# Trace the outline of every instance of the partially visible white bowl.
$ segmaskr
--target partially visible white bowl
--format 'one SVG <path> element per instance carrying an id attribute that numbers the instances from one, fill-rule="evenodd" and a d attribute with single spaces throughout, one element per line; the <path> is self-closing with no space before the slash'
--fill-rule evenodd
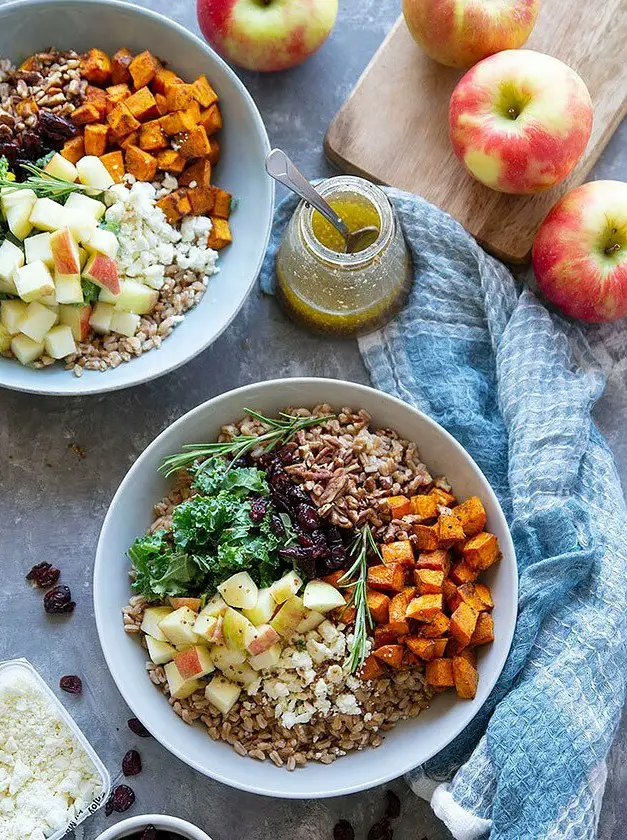
<path id="1" fill-rule="evenodd" d="M 188 822 L 178 818 L 159 814 L 150 814 L 133 817 L 122 821 L 109 828 L 99 835 L 95 840 L 121 840 L 130 836 L 132 832 L 137 832 L 150 825 L 158 829 L 169 830 L 187 840 L 212 840 L 205 832 Z"/>
<path id="2" fill-rule="evenodd" d="M 80 395 L 100 393 L 133 386 L 164 374 L 189 361 L 218 338 L 235 317 L 251 290 L 261 267 L 271 228 L 274 196 L 273 183 L 265 173 L 264 161 L 270 145 L 261 117 L 250 95 L 234 73 L 210 47 L 178 24 L 156 13 L 132 4 L 105 0 L 21 0 L 0 6 L 0 57 L 7 57 L 18 63 L 34 52 L 53 46 L 82 52 L 95 45 L 111 53 L 122 46 L 136 52 L 149 49 L 187 80 L 205 73 L 219 94 L 225 124 L 220 134 L 222 156 L 215 173 L 215 182 L 233 194 L 239 203 L 231 218 L 234 242 L 220 253 L 218 264 L 220 272 L 211 278 L 203 301 L 185 316 L 185 320 L 159 348 L 105 372 L 87 371 L 79 379 L 59 364 L 38 371 L 0 357 L 0 386 L 47 395 Z"/>
<path id="3" fill-rule="evenodd" d="M 513 544 L 502 509 L 485 476 L 469 455 L 449 433 L 421 412 L 392 397 L 368 387 L 335 379 L 282 379 L 253 384 L 223 394 L 190 411 L 159 435 L 134 463 L 113 498 L 99 537 L 94 575 L 94 603 L 97 628 L 108 667 L 124 699 L 149 730 L 169 750 L 193 768 L 223 783 L 258 794 L 290 798 L 318 798 L 346 794 L 379 785 L 425 762 L 452 741 L 467 726 L 487 698 L 501 672 L 511 645 L 517 614 L 517 571 Z M 446 475 L 460 498 L 478 494 L 486 506 L 489 530 L 498 536 L 504 558 L 485 575 L 494 597 L 495 642 L 480 653 L 478 694 L 473 701 L 458 700 L 451 691 L 435 699 L 430 709 L 388 733 L 382 746 L 350 754 L 327 766 L 314 763 L 290 773 L 269 763 L 239 757 L 228 745 L 210 740 L 203 728 L 188 726 L 174 714 L 165 697 L 156 690 L 145 674 L 145 651 L 124 632 L 120 612 L 129 599 L 127 547 L 151 525 L 151 505 L 167 494 L 169 483 L 156 471 L 166 456 L 179 451 L 182 444 L 214 440 L 223 424 L 235 421 L 246 406 L 271 415 L 288 406 L 312 406 L 327 402 L 339 409 L 344 406 L 367 409 L 377 426 L 393 428 L 406 438 L 417 443 L 422 459 L 434 475 Z"/>

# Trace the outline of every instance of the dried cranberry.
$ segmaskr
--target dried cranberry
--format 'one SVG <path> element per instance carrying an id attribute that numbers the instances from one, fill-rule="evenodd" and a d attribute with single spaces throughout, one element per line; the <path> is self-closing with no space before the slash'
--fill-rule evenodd
<path id="1" fill-rule="evenodd" d="M 399 797 L 391 790 L 387 789 L 385 794 L 386 800 L 385 817 L 389 819 L 395 819 L 399 817 L 401 812 L 401 805 Z"/>
<path id="2" fill-rule="evenodd" d="M 292 546 L 278 551 L 279 559 L 291 561 L 297 571 L 306 577 L 311 578 L 315 577 L 316 573 L 316 563 L 312 548 L 308 548 L 299 546 Z"/>
<path id="3" fill-rule="evenodd" d="M 43 588 L 54 585 L 58 581 L 61 571 L 53 567 L 50 563 L 42 562 L 32 567 L 26 576 L 26 580 L 33 581 L 39 587 Z"/>
<path id="4" fill-rule="evenodd" d="M 252 522 L 257 523 L 261 522 L 265 517 L 268 507 L 269 502 L 266 498 L 260 497 L 256 497 L 252 499 L 250 506 L 250 518 Z"/>
<path id="5" fill-rule="evenodd" d="M 367 840 L 392 840 L 393 836 L 393 832 L 388 819 L 385 817 L 373 825 L 369 831 L 367 836 Z"/>
<path id="6" fill-rule="evenodd" d="M 355 833 L 351 823 L 343 819 L 337 822 L 333 830 L 333 840 L 354 840 L 355 836 Z"/>
<path id="7" fill-rule="evenodd" d="M 142 764 L 140 755 L 136 750 L 130 749 L 125 755 L 122 762 L 122 769 L 125 776 L 131 776 L 138 775 L 142 769 Z"/>
<path id="8" fill-rule="evenodd" d="M 41 111 L 38 118 L 38 128 L 41 133 L 53 143 L 62 145 L 66 139 L 73 137 L 77 134 L 78 129 L 72 123 L 60 116 L 54 114 L 48 111 Z"/>
<path id="9" fill-rule="evenodd" d="M 275 536 L 280 537 L 285 537 L 285 528 L 282 519 L 276 514 L 272 514 L 270 522 L 270 528 Z"/>
<path id="10" fill-rule="evenodd" d="M 47 614 L 61 614 L 72 613 L 75 607 L 75 602 L 71 600 L 71 592 L 68 586 L 63 585 L 59 585 L 48 591 L 44 596 L 44 608 Z"/>
<path id="11" fill-rule="evenodd" d="M 158 840 L 158 836 L 156 828 L 152 825 L 148 825 L 143 831 L 140 840 Z"/>
<path id="12" fill-rule="evenodd" d="M 0 155 L 6 157 L 9 166 L 13 167 L 17 161 L 20 150 L 19 145 L 15 142 L 11 141 L 0 143 Z"/>
<path id="13" fill-rule="evenodd" d="M 310 504 L 300 503 L 295 510 L 297 524 L 305 531 L 312 531 L 318 528 L 320 523 L 320 518 L 315 508 Z"/>
<path id="14" fill-rule="evenodd" d="M 233 466 L 237 468 L 244 468 L 249 466 L 249 460 L 248 456 L 244 455 L 239 457 L 233 461 Z"/>
<path id="15" fill-rule="evenodd" d="M 151 737 L 151 734 L 139 719 L 135 718 L 132 718 L 127 721 L 128 728 L 135 734 L 140 737 Z"/>
<path id="16" fill-rule="evenodd" d="M 294 463 L 296 459 L 297 445 L 294 443 L 287 443 L 276 451 L 276 456 L 282 465 L 286 466 Z"/>
<path id="17" fill-rule="evenodd" d="M 42 157 L 45 151 L 44 145 L 41 138 L 33 132 L 24 132 L 21 137 L 22 153 L 24 157 L 31 161 L 37 160 L 38 158 Z"/>
<path id="18" fill-rule="evenodd" d="M 115 787 L 112 792 L 105 806 L 105 812 L 108 817 L 113 811 L 122 813 L 129 809 L 135 801 L 135 795 L 132 789 L 128 786 L 123 784 Z"/>
<path id="19" fill-rule="evenodd" d="M 72 694 L 82 694 L 82 681 L 78 676 L 72 675 L 61 677 L 59 684 L 61 689 Z"/>

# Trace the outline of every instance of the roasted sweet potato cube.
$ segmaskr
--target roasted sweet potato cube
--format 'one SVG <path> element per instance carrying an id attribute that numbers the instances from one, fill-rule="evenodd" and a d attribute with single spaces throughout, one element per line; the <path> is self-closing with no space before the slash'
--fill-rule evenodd
<path id="1" fill-rule="evenodd" d="M 123 153 L 118 150 L 100 156 L 100 159 L 115 182 L 119 183 L 122 181 L 125 174 L 125 169 Z"/>
<path id="2" fill-rule="evenodd" d="M 111 59 L 111 79 L 114 85 L 117 85 L 129 82 L 131 78 L 129 68 L 133 58 L 131 52 L 125 48 L 121 48 L 115 52 Z"/>
<path id="3" fill-rule="evenodd" d="M 477 612 L 481 612 L 487 608 L 483 601 L 479 596 L 473 583 L 466 583 L 457 588 L 456 592 L 448 599 L 447 603 L 452 611 L 456 610 L 460 603 L 464 601 Z"/>
<path id="4" fill-rule="evenodd" d="M 411 601 L 406 610 L 406 617 L 419 621 L 423 621 L 427 622 L 433 619 L 437 613 L 442 611 L 443 607 L 443 598 L 441 594 L 430 594 L 426 595 L 421 595 Z"/>
<path id="5" fill-rule="evenodd" d="M 226 191 L 216 187 L 210 187 L 213 197 L 213 206 L 212 215 L 219 218 L 228 219 L 231 213 L 232 201 L 232 195 Z"/>
<path id="6" fill-rule="evenodd" d="M 379 660 L 372 654 L 366 658 L 361 669 L 358 674 L 359 678 L 364 681 L 374 680 L 382 676 L 386 671 Z"/>
<path id="7" fill-rule="evenodd" d="M 147 85 L 152 81 L 161 65 L 159 61 L 147 50 L 134 57 L 131 62 L 128 68 L 136 91 Z"/>
<path id="8" fill-rule="evenodd" d="M 69 161 L 75 164 L 85 155 L 84 140 L 82 136 L 79 136 L 66 140 L 60 154 Z"/>
<path id="9" fill-rule="evenodd" d="M 469 644 L 477 623 L 478 617 L 478 613 L 466 603 L 462 601 L 452 614 L 450 622 L 450 635 L 464 647 Z"/>
<path id="10" fill-rule="evenodd" d="M 200 123 L 205 129 L 209 136 L 214 134 L 223 127 L 223 122 L 221 112 L 218 104 L 214 104 L 209 108 L 202 110 L 200 116 Z"/>
<path id="11" fill-rule="evenodd" d="M 201 126 L 197 126 L 184 135 L 178 150 L 183 157 L 187 159 L 193 159 L 207 156 L 210 150 L 208 138 L 205 129 Z"/>
<path id="12" fill-rule="evenodd" d="M 178 221 L 185 216 L 191 214 L 191 205 L 185 189 L 178 189 L 161 199 L 156 203 L 163 211 L 168 221 L 172 224 Z"/>
<path id="13" fill-rule="evenodd" d="M 453 494 L 442 489 L 437 487 L 433 487 L 429 495 L 434 496 L 437 500 L 438 505 L 449 508 L 456 503 L 456 499 Z"/>
<path id="14" fill-rule="evenodd" d="M 458 656 L 453 658 L 452 663 L 453 673 L 455 686 L 458 696 L 463 699 L 473 699 L 476 694 L 478 683 L 478 671 L 464 656 Z"/>
<path id="15" fill-rule="evenodd" d="M 388 644 L 374 650 L 373 654 L 376 658 L 395 669 L 400 669 L 403 659 L 404 649 L 402 645 L 394 644 Z"/>
<path id="16" fill-rule="evenodd" d="M 203 74 L 194 81 L 193 86 L 195 99 L 202 108 L 207 108 L 218 101 L 218 96 L 204 74 Z"/>
<path id="17" fill-rule="evenodd" d="M 161 170 L 170 172 L 174 174 L 178 174 L 182 172 L 185 166 L 186 161 L 178 152 L 172 149 L 166 149 L 157 153 L 158 168 Z"/>
<path id="18" fill-rule="evenodd" d="M 426 638 L 436 638 L 448 633 L 450 626 L 450 619 L 442 612 L 437 612 L 430 621 L 423 623 L 420 628 L 420 635 Z"/>
<path id="19" fill-rule="evenodd" d="M 332 572 L 325 576 L 321 578 L 323 581 L 337 588 L 340 581 L 345 574 L 345 570 L 341 569 Z M 179 184 L 181 184 L 183 180 L 179 179 Z"/>
<path id="20" fill-rule="evenodd" d="M 404 644 L 415 654 L 421 659 L 425 661 L 431 661 L 435 656 L 435 645 L 433 640 L 417 636 L 408 635 L 404 640 Z"/>
<path id="21" fill-rule="evenodd" d="M 99 109 L 94 103 L 85 102 L 74 110 L 71 115 L 71 119 L 75 126 L 80 126 L 99 122 L 101 115 Z"/>
<path id="22" fill-rule="evenodd" d="M 494 605 L 490 590 L 488 586 L 482 583 L 477 582 L 475 585 L 475 590 L 476 594 L 483 604 L 483 608 L 487 610 L 493 609 Z"/>
<path id="23" fill-rule="evenodd" d="M 410 498 L 411 515 L 418 516 L 423 520 L 427 520 L 436 518 L 438 514 L 438 503 L 435 497 L 428 495 L 417 495 Z"/>
<path id="24" fill-rule="evenodd" d="M 435 687 L 453 687 L 455 684 L 453 673 L 452 662 L 450 659 L 440 658 L 436 658 L 426 664 L 426 683 Z"/>
<path id="25" fill-rule="evenodd" d="M 333 611 L 333 613 L 336 622 L 340 622 L 346 625 L 349 625 L 354 623 L 356 615 L 356 609 L 354 605 L 346 603 L 348 604 L 344 607 L 340 607 Z"/>
<path id="26" fill-rule="evenodd" d="M 156 119 L 143 124 L 139 130 L 139 147 L 147 151 L 167 148 L 169 144 L 166 136 L 160 123 L 160 120 Z"/>
<path id="27" fill-rule="evenodd" d="M 442 592 L 444 577 L 444 572 L 430 569 L 414 569 L 414 575 L 415 581 L 419 594 L 438 594 Z"/>
<path id="28" fill-rule="evenodd" d="M 166 103 L 166 99 L 164 95 L 159 93 L 155 93 L 155 99 L 157 106 L 158 111 L 160 116 L 165 116 L 168 112 Z"/>
<path id="29" fill-rule="evenodd" d="M 94 105 L 98 108 L 100 119 L 104 119 L 108 110 L 107 105 L 107 93 L 102 89 L 88 84 L 85 94 L 85 101 Z"/>
<path id="30" fill-rule="evenodd" d="M 127 172 L 142 181 L 152 181 L 156 175 L 157 169 L 157 160 L 154 156 L 134 145 L 129 145 L 125 151 L 125 165 Z"/>
<path id="31" fill-rule="evenodd" d="M 432 640 L 434 644 L 434 658 L 438 658 L 443 657 L 447 646 L 448 640 L 447 638 L 434 638 Z"/>
<path id="32" fill-rule="evenodd" d="M 405 583 L 405 576 L 404 567 L 398 564 L 393 564 L 387 565 L 383 564 L 369 567 L 367 573 L 367 580 L 368 586 L 376 590 L 397 593 L 403 590 Z"/>
<path id="33" fill-rule="evenodd" d="M 183 80 L 178 77 L 177 74 L 170 70 L 160 66 L 157 70 L 151 84 L 154 91 L 162 95 L 165 95 L 167 86 L 174 84 L 183 84 Z"/>
<path id="34" fill-rule="evenodd" d="M 210 136 L 209 139 L 210 148 L 210 152 L 208 158 L 212 165 L 214 166 L 218 163 L 220 156 L 220 145 L 218 139 L 214 136 Z"/>
<path id="35" fill-rule="evenodd" d="M 487 612 L 481 612 L 478 616 L 476 625 L 469 644 L 473 647 L 490 643 L 494 641 L 494 623 L 492 615 Z"/>
<path id="36" fill-rule="evenodd" d="M 451 546 L 458 542 L 462 541 L 465 537 L 463 529 L 458 518 L 452 515 L 441 515 L 438 520 L 437 524 L 438 530 L 438 538 L 441 546 Z"/>
<path id="37" fill-rule="evenodd" d="M 375 590 L 369 589 L 367 595 L 367 604 L 373 621 L 377 624 L 384 624 L 388 622 L 389 616 L 390 597 L 383 593 Z"/>
<path id="38" fill-rule="evenodd" d="M 496 562 L 500 556 L 500 549 L 496 535 L 486 532 L 480 532 L 466 541 L 462 550 L 462 556 L 465 562 L 473 568 L 480 570 L 485 570 Z"/>
<path id="39" fill-rule="evenodd" d="M 169 113 L 160 118 L 162 126 L 166 134 L 170 136 L 176 135 L 191 130 L 199 121 L 193 122 L 193 111 L 189 108 L 184 111 Z M 201 115 L 198 112 L 198 117 Z M 193 103 L 195 104 L 197 108 L 197 103 Z"/>
<path id="40" fill-rule="evenodd" d="M 212 169 L 211 164 L 208 159 L 204 158 L 194 162 L 189 165 L 178 180 L 180 185 L 189 187 L 204 186 L 209 187 L 211 183 L 211 175 Z"/>
<path id="41" fill-rule="evenodd" d="M 410 513 L 410 501 L 406 496 L 399 495 L 395 496 L 391 496 L 383 501 L 384 507 L 390 515 L 392 519 L 400 519 Z"/>
<path id="42" fill-rule="evenodd" d="M 106 114 L 113 110 L 118 103 L 127 100 L 131 95 L 131 91 L 128 85 L 124 83 L 119 83 L 121 84 L 114 85 L 107 88 L 105 96 L 106 96 Z"/>
<path id="43" fill-rule="evenodd" d="M 389 624 L 377 626 L 374 631 L 374 649 L 387 645 L 396 643 L 398 635 Z"/>
<path id="44" fill-rule="evenodd" d="M 416 562 L 417 569 L 431 569 L 437 571 L 442 571 L 446 576 L 450 569 L 450 557 L 449 552 L 445 549 L 435 549 L 437 550 L 421 552 Z"/>
<path id="45" fill-rule="evenodd" d="M 208 247 L 215 250 L 221 250 L 232 242 L 232 235 L 228 221 L 211 216 L 212 228 L 209 234 L 207 242 Z"/>
<path id="46" fill-rule="evenodd" d="M 89 124 L 85 126 L 84 137 L 85 155 L 102 156 L 106 151 L 109 132 L 109 126 L 102 124 Z"/>
<path id="47" fill-rule="evenodd" d="M 450 572 L 450 577 L 455 583 L 460 585 L 465 583 L 475 581 L 479 574 L 480 573 L 465 562 L 466 561 L 461 560 L 453 566 Z"/>
<path id="48" fill-rule="evenodd" d="M 383 561 L 386 565 L 398 563 L 407 566 L 414 564 L 414 556 L 412 547 L 409 540 L 404 540 L 382 545 L 381 550 Z"/>
<path id="49" fill-rule="evenodd" d="M 97 85 L 104 86 L 110 82 L 112 70 L 112 65 L 111 60 L 105 51 L 95 48 L 91 48 L 82 57 L 80 63 L 80 71 L 82 77 L 92 84 Z"/>
<path id="50" fill-rule="evenodd" d="M 479 533 L 484 529 L 486 522 L 486 513 L 482 502 L 478 497 L 473 496 L 454 508 L 452 512 L 459 519 L 466 537 L 470 537 Z"/>
<path id="51" fill-rule="evenodd" d="M 129 134 L 139 129 L 140 123 L 131 112 L 125 101 L 121 101 L 107 114 L 107 121 L 113 134 L 118 139 L 126 137 Z"/>
<path id="52" fill-rule="evenodd" d="M 476 664 L 477 658 L 475 650 L 469 648 L 465 648 L 459 653 L 459 657 L 463 658 L 476 668 Z"/>
<path id="53" fill-rule="evenodd" d="M 211 214 L 214 209 L 214 195 L 211 187 L 198 186 L 193 188 L 187 188 L 187 192 L 192 208 L 193 215 L 202 215 Z"/>
<path id="54" fill-rule="evenodd" d="M 124 101 L 126 105 L 136 119 L 142 122 L 156 118 L 159 116 L 156 100 L 148 87 L 142 87 Z"/>
<path id="55" fill-rule="evenodd" d="M 406 635 L 409 631 L 409 626 L 406 620 L 406 613 L 408 605 L 411 599 L 405 591 L 395 595 L 391 600 L 389 608 L 389 621 L 388 626 L 398 635 Z"/>
<path id="56" fill-rule="evenodd" d="M 432 551 L 439 548 L 438 530 L 436 525 L 432 525 L 428 526 L 420 524 L 413 525 L 413 531 L 415 538 L 415 543 L 419 550 Z"/>
<path id="57" fill-rule="evenodd" d="M 448 602 L 449 598 L 454 595 L 457 589 L 457 586 L 454 581 L 451 580 L 451 578 L 445 578 L 443 584 L 442 590 L 445 601 Z"/>
<path id="58" fill-rule="evenodd" d="M 117 139 L 118 144 L 124 151 L 130 146 L 139 146 L 139 131 L 135 130 L 128 135 L 122 139 Z"/>
<path id="59" fill-rule="evenodd" d="M 165 92 L 167 111 L 172 112 L 185 109 L 195 100 L 193 85 L 183 83 L 175 82 L 166 85 Z"/>

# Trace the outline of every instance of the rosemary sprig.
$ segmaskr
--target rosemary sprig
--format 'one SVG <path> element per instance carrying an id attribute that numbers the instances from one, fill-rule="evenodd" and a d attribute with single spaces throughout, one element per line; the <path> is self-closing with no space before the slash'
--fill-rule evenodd
<path id="1" fill-rule="evenodd" d="M 31 163 L 20 163 L 21 168 L 30 174 L 24 182 L 11 181 L 8 177 L 0 177 L 0 188 L 11 192 L 27 189 L 33 190 L 39 198 L 46 197 L 56 200 L 62 200 L 68 197 L 72 192 L 86 192 L 91 196 L 97 198 L 102 195 L 102 191 L 98 191 L 91 187 L 78 183 L 71 182 L 45 172 L 41 167 Z"/>
<path id="2" fill-rule="evenodd" d="M 367 565 L 368 554 L 372 552 L 381 559 L 380 553 L 368 524 L 365 524 L 357 534 L 349 550 L 350 555 L 353 560 L 353 564 L 338 581 L 338 585 L 343 588 L 352 587 L 351 598 L 346 607 L 354 606 L 356 612 L 355 616 L 354 637 L 351 650 L 345 662 L 351 673 L 358 671 L 363 665 L 367 655 L 366 643 L 369 629 L 373 630 L 374 624 L 367 601 Z"/>
<path id="3" fill-rule="evenodd" d="M 265 452 L 269 452 L 277 446 L 287 443 L 301 430 L 318 424 L 333 417 L 332 414 L 313 417 L 297 417 L 281 412 L 278 418 L 269 418 L 249 408 L 244 408 L 245 413 L 270 427 L 269 430 L 259 435 L 238 435 L 232 441 L 182 445 L 182 452 L 166 458 L 160 468 L 166 477 L 183 468 L 197 462 L 201 463 L 212 457 L 219 456 L 233 456 L 230 464 L 260 445 Z"/>

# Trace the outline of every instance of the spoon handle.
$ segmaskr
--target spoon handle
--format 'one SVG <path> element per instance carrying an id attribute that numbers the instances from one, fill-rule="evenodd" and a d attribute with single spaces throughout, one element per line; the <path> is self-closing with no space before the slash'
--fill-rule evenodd
<path id="1" fill-rule="evenodd" d="M 314 207 L 346 238 L 350 232 L 347 226 L 331 207 L 299 171 L 283 151 L 279 149 L 273 149 L 266 158 L 265 165 L 267 173 L 277 181 L 281 183 Z"/>

